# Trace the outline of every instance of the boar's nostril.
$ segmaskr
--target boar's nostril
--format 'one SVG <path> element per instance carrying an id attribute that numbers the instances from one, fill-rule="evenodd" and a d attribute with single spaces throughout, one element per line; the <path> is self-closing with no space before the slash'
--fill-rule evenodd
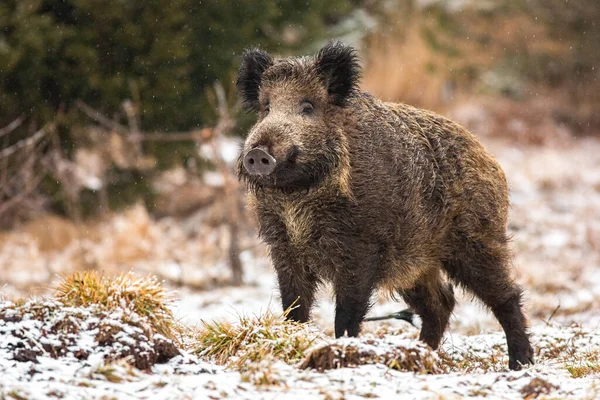
<path id="1" fill-rule="evenodd" d="M 268 153 L 267 149 L 263 146 L 259 146 L 248 151 L 244 157 L 243 162 L 244 167 L 249 174 L 254 175 L 268 175 L 274 171 L 276 164 L 276 160 L 273 156 Z"/>

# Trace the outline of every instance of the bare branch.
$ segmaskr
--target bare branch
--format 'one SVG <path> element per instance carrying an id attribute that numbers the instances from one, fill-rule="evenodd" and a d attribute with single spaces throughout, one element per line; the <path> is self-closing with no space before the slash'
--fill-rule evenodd
<path id="1" fill-rule="evenodd" d="M 210 142 L 213 154 L 213 160 L 223 176 L 225 189 L 225 202 L 228 209 L 227 220 L 223 222 L 229 225 L 230 239 L 230 243 L 228 251 L 229 262 L 232 274 L 232 284 L 237 287 L 243 283 L 243 273 L 242 264 L 239 256 L 240 252 L 239 235 L 239 225 L 242 214 L 237 179 L 234 177 L 230 167 L 224 159 L 215 140 Z M 236 121 L 232 118 L 230 114 L 224 89 L 220 82 L 216 82 L 213 86 L 214 92 L 217 102 L 215 106 L 219 119 L 216 126 L 211 130 L 212 134 L 212 138 L 222 135 L 234 128 Z"/>
<path id="2" fill-rule="evenodd" d="M 127 133 L 128 129 L 124 126 L 105 116 L 80 100 L 77 100 L 75 104 L 78 108 L 88 116 L 107 128 L 121 133 Z"/>
<path id="3" fill-rule="evenodd" d="M 235 120 L 231 116 L 229 110 L 225 93 L 224 89 L 221 83 L 218 81 L 213 84 L 214 91 L 217 99 L 217 104 L 216 108 L 219 116 L 219 120 L 215 128 L 216 135 L 222 134 L 226 132 L 231 130 L 235 125 Z"/>
<path id="4" fill-rule="evenodd" d="M 202 143 L 210 139 L 213 135 L 208 131 L 212 130 L 209 128 L 202 128 L 204 129 L 199 129 L 188 132 L 161 132 L 139 133 L 131 138 L 136 140 L 147 141 L 167 141 L 165 142 L 174 141 L 194 141 Z"/>
<path id="5" fill-rule="evenodd" d="M 28 196 L 32 194 L 47 174 L 46 170 L 43 166 L 43 156 L 44 141 L 38 141 L 29 148 L 25 154 L 25 159 L 21 162 L 15 163 L 14 171 L 8 171 L 2 170 L 9 178 L 4 180 L 2 185 L 0 197 L 3 201 L 0 201 L 0 216 L 6 213 L 13 207 L 21 204 L 27 200 Z M 42 166 L 41 170 L 35 168 L 38 165 Z"/>
<path id="6" fill-rule="evenodd" d="M 205 142 L 212 137 L 211 129 L 207 128 L 193 130 L 189 132 L 149 132 L 147 133 L 139 131 L 139 125 L 135 124 L 136 117 L 133 110 L 129 108 L 135 106 L 131 103 L 124 105 L 128 116 L 131 127 L 130 129 L 110 119 L 78 99 L 76 103 L 77 107 L 81 110 L 88 116 L 102 125 L 107 128 L 122 134 L 127 134 L 130 141 L 163 141 L 167 142 L 176 141 L 193 141 L 201 143 Z"/>
<path id="7" fill-rule="evenodd" d="M 12 196 L 16 187 L 20 187 L 25 183 L 23 177 L 23 172 L 32 168 L 27 166 L 35 165 L 35 161 L 39 160 L 43 158 L 43 150 L 46 144 L 45 140 L 40 140 L 23 154 L 23 160 L 11 160 L 11 163 L 3 162 L 0 166 L 0 198 Z"/>
<path id="8" fill-rule="evenodd" d="M 223 87 L 221 83 L 217 81 L 213 85 L 214 90 L 217 98 L 217 110 L 221 118 L 225 118 L 229 116 L 225 92 Z"/>
<path id="9" fill-rule="evenodd" d="M 0 204 L 0 216 L 13 206 L 17 204 L 27 197 L 39 184 L 46 175 L 42 173 L 43 174 L 39 174 L 28 182 L 26 186 L 27 186 L 26 190 L 23 190 L 15 196 L 5 201 Z"/>
<path id="10" fill-rule="evenodd" d="M 0 138 L 10 133 L 16 129 L 20 126 L 21 126 L 25 119 L 24 115 L 21 115 L 16 119 L 8 125 L 5 127 L 0 129 Z"/>
<path id="11" fill-rule="evenodd" d="M 142 148 L 140 138 L 140 125 L 138 124 L 137 111 L 137 105 L 129 100 L 123 102 L 122 106 L 127 116 L 128 120 L 129 132 L 128 139 L 133 147 L 135 157 L 142 157 Z"/>
<path id="12" fill-rule="evenodd" d="M 26 139 L 18 141 L 18 142 L 0 151 L 0 159 L 3 159 L 12 155 L 21 149 L 29 146 L 33 145 L 43 138 L 46 134 L 46 129 L 48 129 L 48 126 L 41 129 Z"/>

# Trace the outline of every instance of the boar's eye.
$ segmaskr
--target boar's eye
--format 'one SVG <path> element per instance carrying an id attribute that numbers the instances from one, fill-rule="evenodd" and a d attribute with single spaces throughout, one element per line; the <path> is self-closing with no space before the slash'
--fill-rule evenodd
<path id="1" fill-rule="evenodd" d="M 303 101 L 301 104 L 301 113 L 304 115 L 310 115 L 314 112 L 314 108 L 313 104 L 309 101 Z"/>
<path id="2" fill-rule="evenodd" d="M 270 103 L 268 100 L 265 104 L 264 109 L 265 114 L 268 114 L 270 110 Z"/>

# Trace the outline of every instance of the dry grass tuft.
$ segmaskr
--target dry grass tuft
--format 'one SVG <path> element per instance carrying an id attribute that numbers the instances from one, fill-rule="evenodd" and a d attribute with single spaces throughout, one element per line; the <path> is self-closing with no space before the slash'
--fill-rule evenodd
<path id="1" fill-rule="evenodd" d="M 348 367 L 355 367 L 367 364 L 383 364 L 393 369 L 424 374 L 435 374 L 444 372 L 439 363 L 439 359 L 429 347 L 419 341 L 410 341 L 404 345 L 382 346 L 379 340 L 374 339 L 360 340 L 344 340 L 331 343 L 315 348 L 299 366 L 303 369 L 312 368 L 320 371 Z M 383 350 L 378 349 L 383 346 L 388 347 Z"/>
<path id="2" fill-rule="evenodd" d="M 100 276 L 94 271 L 88 271 L 74 273 L 63 280 L 56 291 L 56 299 L 67 306 L 78 307 L 95 306 L 108 311 L 118 309 L 128 310 L 148 319 L 152 330 L 170 339 L 175 339 L 180 330 L 179 326 L 168 306 L 172 300 L 160 284 L 155 276 L 137 277 L 131 273 L 124 273 L 113 279 Z"/>
<path id="3" fill-rule="evenodd" d="M 477 373 L 500 372 L 506 370 L 506 351 L 501 346 L 497 345 L 489 349 L 489 351 L 484 353 L 470 349 L 462 350 L 454 349 L 450 352 L 442 350 L 438 352 L 440 359 L 440 364 L 446 372 L 469 373 Z"/>
<path id="4" fill-rule="evenodd" d="M 91 379 L 99 378 L 112 383 L 120 383 L 133 381 L 141 376 L 140 372 L 130 365 L 130 360 L 124 359 L 120 359 L 118 360 L 106 363 L 101 363 L 92 369 L 89 375 L 90 380 Z"/>
<path id="5" fill-rule="evenodd" d="M 567 370 L 573 378 L 580 378 L 585 377 L 591 375 L 600 375 L 600 351 L 596 350 L 594 351 L 590 351 L 576 356 L 577 361 L 567 363 L 566 368 Z"/>
<path id="6" fill-rule="evenodd" d="M 282 377 L 280 365 L 275 365 L 276 359 L 272 356 L 267 357 L 267 358 L 254 363 L 247 363 L 241 375 L 241 381 L 251 383 L 256 386 L 286 386 L 286 378 Z"/>
<path id="7" fill-rule="evenodd" d="M 538 377 L 534 377 L 530 382 L 530 383 L 521 388 L 520 392 L 523 396 L 524 399 L 532 399 L 536 398 L 541 395 L 547 395 L 554 390 L 558 389 L 558 387 L 543 379 Z"/>
<path id="8" fill-rule="evenodd" d="M 209 358 L 220 364 L 225 365 L 236 370 L 245 370 L 249 363 L 254 363 L 269 358 L 283 361 L 290 364 L 297 362 L 303 358 L 307 349 L 317 340 L 321 338 L 321 334 L 306 324 L 302 324 L 285 319 L 286 313 L 279 315 L 268 312 L 262 316 L 248 317 L 241 317 L 238 323 L 234 324 L 217 322 L 203 323 L 203 327 L 194 337 L 193 352 L 201 356 Z"/>

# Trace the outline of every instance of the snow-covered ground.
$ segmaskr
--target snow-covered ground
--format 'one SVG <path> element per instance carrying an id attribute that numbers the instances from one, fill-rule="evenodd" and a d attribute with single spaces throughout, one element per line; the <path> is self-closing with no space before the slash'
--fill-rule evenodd
<path id="1" fill-rule="evenodd" d="M 600 156 L 600 142 L 589 140 L 539 147 L 510 147 L 496 139 L 488 139 L 485 144 L 498 158 L 506 172 L 511 188 L 512 209 L 510 226 L 515 256 L 515 276 L 526 289 L 526 300 L 537 364 L 520 372 L 508 372 L 504 336 L 492 315 L 467 295 L 461 294 L 438 357 L 444 373 L 424 374 L 398 371 L 378 363 L 319 372 L 272 360 L 258 365 L 250 376 L 183 352 L 165 364 L 156 364 L 147 373 L 132 369 L 125 364 L 110 364 L 119 378 L 112 382 L 100 370 L 105 367 L 101 360 L 93 357 L 83 360 L 72 357 L 55 358 L 40 356 L 34 361 L 14 361 L 7 350 L 9 323 L 0 321 L 0 398 L 199 398 L 299 399 L 386 398 L 393 397 L 427 399 L 475 397 L 486 398 L 600 398 Z M 240 288 L 218 287 L 204 292 L 181 288 L 176 291 L 175 316 L 189 326 L 200 325 L 202 321 L 223 320 L 235 322 L 242 315 L 259 315 L 270 309 L 278 312 L 280 307 L 274 275 L 261 247 L 244 251 L 246 285 Z M 198 258 L 201 253 L 173 226 L 164 229 L 159 225 L 152 225 L 141 232 L 150 243 L 143 248 L 144 261 L 135 261 L 135 267 L 143 271 L 163 268 L 162 277 L 183 266 L 210 277 L 227 275 L 226 265 L 210 263 Z M 417 329 L 401 321 L 365 323 L 358 346 L 363 349 L 376 344 L 380 349 L 416 347 Z M 328 336 L 327 341 L 343 346 L 357 342 L 331 340 L 334 311 L 330 290 L 324 287 L 314 314 L 314 326 Z M 30 242 L 20 239 L 24 246 L 1 250 L 4 255 L 10 252 L 12 266 L 29 259 L 44 272 L 49 258 Z M 371 314 L 377 315 L 398 311 L 405 306 L 382 298 L 377 298 Z M 14 297 L 24 289 L 9 284 L 3 291 L 7 297 Z M 24 263 L 22 268 L 12 268 L 20 283 L 28 277 Z M 109 239 L 102 239 L 98 253 L 106 254 Z M 267 382 L 251 375 L 267 372 L 270 377 Z M 56 263 L 70 255 L 54 254 L 52 260 Z M 164 233 L 172 243 L 158 245 Z M 175 251 L 179 251 L 175 261 L 169 262 Z M 132 234 L 125 228 L 124 236 Z"/>
<path id="2" fill-rule="evenodd" d="M 429 357 L 443 366 L 456 362 L 459 367 L 449 372 L 438 371 L 434 374 L 421 374 L 390 369 L 382 363 L 324 370 L 304 369 L 278 361 L 259 362 L 249 374 L 229 370 L 184 352 L 164 364 L 155 364 L 150 371 L 143 372 L 123 363 L 104 364 L 103 357 L 107 351 L 115 351 L 134 341 L 132 332 L 126 331 L 112 347 L 99 347 L 92 337 L 98 332 L 92 329 L 74 336 L 67 355 L 57 359 L 44 355 L 16 361 L 12 359 L 15 353 L 7 350 L 8 345 L 17 343 L 14 332 L 39 332 L 36 321 L 10 322 L 0 325 L 0 375 L 0 393 L 7 398 L 24 399 L 61 398 L 156 398 L 172 399 L 189 398 L 207 399 L 230 398 L 286 398 L 295 399 L 318 398 L 332 399 L 351 398 L 389 398 L 394 397 L 428 399 L 474 397 L 497 398 L 534 398 L 537 394 L 548 395 L 552 398 L 570 398 L 593 399 L 599 395 L 598 374 L 574 379 L 566 367 L 576 365 L 578 357 L 597 352 L 600 342 L 600 331 L 590 332 L 579 326 L 566 327 L 556 324 L 534 326 L 532 333 L 540 364 L 519 372 L 506 372 L 504 352 L 504 336 L 500 333 L 472 335 L 449 334 L 441 352 L 452 361 L 444 363 L 415 339 L 416 330 L 380 330 L 374 333 L 367 333 L 358 339 L 329 340 L 329 344 L 344 348 L 354 346 L 361 351 L 381 354 L 389 351 L 410 349 L 424 357 Z M 81 352 L 89 352 L 91 356 L 82 359 Z M 121 324 L 117 316 L 110 324 Z M 93 315 L 88 321 L 99 323 Z"/>

